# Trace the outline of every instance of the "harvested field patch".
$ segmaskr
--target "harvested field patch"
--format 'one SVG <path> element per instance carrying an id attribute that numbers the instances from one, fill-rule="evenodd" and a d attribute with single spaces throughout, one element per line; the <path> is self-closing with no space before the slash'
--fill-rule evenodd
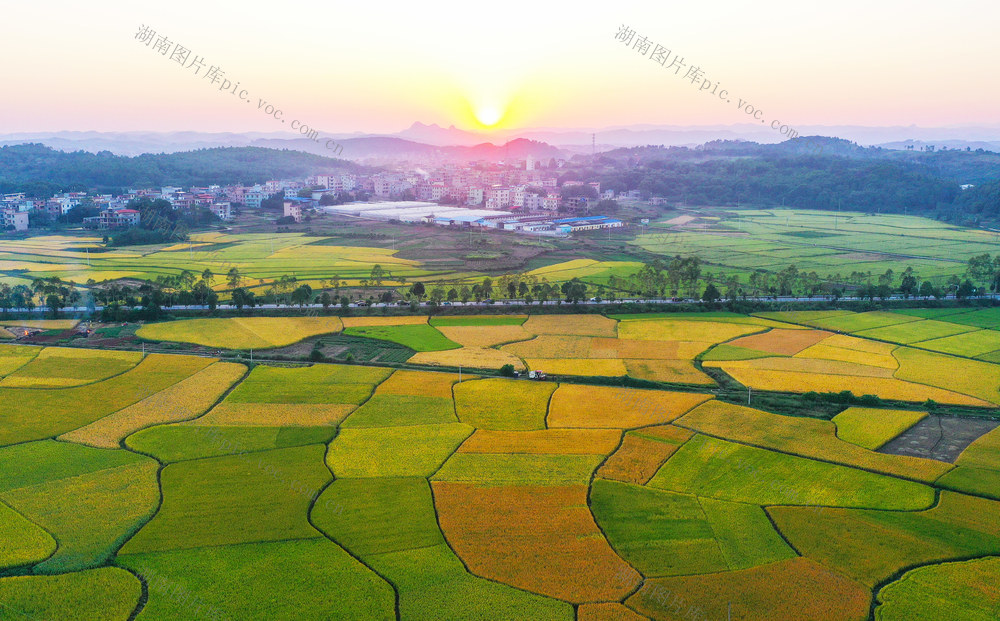
<path id="1" fill-rule="evenodd" d="M 135 331 L 138 337 L 149 340 L 191 343 L 204 346 L 228 349 L 264 349 L 287 346 L 313 336 L 341 332 L 343 325 L 339 317 L 238 317 L 234 318 L 204 318 L 146 324 Z"/>
<path id="2" fill-rule="evenodd" d="M 569 335 L 607 337 L 615 337 L 618 322 L 601 315 L 593 314 L 584 314 L 582 315 L 531 315 L 523 325 L 524 329 L 531 334 L 542 335 Z"/>
<path id="3" fill-rule="evenodd" d="M 484 379 L 460 383 L 454 387 L 455 404 L 459 419 L 463 422 L 479 428 L 499 430 L 522 431 L 544 429 L 550 396 L 558 388 L 556 384 L 503 379 Z"/>
<path id="4" fill-rule="evenodd" d="M 988 558 L 918 568 L 907 573 L 900 579 L 884 587 L 878 594 L 879 605 L 875 610 L 875 618 L 879 621 L 936 621 L 940 619 L 962 619 L 966 621 L 994 621 L 1000 609 L 1000 589 L 995 578 L 1000 570 L 1000 558 Z"/>
<path id="5" fill-rule="evenodd" d="M 434 327 L 424 324 L 416 324 L 414 325 L 380 325 L 357 327 L 349 327 L 344 329 L 345 335 L 385 340 L 397 343 L 418 352 L 439 351 L 458 348 L 462 346 L 449 339 Z"/>
<path id="6" fill-rule="evenodd" d="M 619 359 L 584 359 L 562 358 L 526 358 L 525 362 L 530 370 L 543 370 L 550 375 L 621 377 L 627 374 L 624 362 Z"/>
<path id="7" fill-rule="evenodd" d="M 550 427 L 619 428 L 632 428 L 671 422 L 696 406 L 712 398 L 711 395 L 596 386 L 568 385 L 559 386 L 552 398 L 548 423 Z"/>
<path id="8" fill-rule="evenodd" d="M 459 449 L 458 453 L 513 453 L 536 454 L 589 455 L 605 455 L 615 450 L 621 438 L 621 432 L 613 429 L 549 429 L 534 431 L 497 431 L 481 429 L 477 431 L 464 442 Z"/>
<path id="9" fill-rule="evenodd" d="M 922 457 L 954 464 L 966 449 L 979 438 L 1000 426 L 1000 421 L 979 418 L 948 416 L 931 414 L 912 427 L 881 447 L 878 451 L 888 454 Z"/>
<path id="10" fill-rule="evenodd" d="M 998 427 L 978 438 L 963 451 L 955 463 L 961 466 L 1000 470 L 1000 432 Z"/>
<path id="11" fill-rule="evenodd" d="M 154 425 L 192 419 L 202 414 L 210 407 L 238 380 L 246 373 L 246 367 L 240 364 L 218 362 L 171 386 L 145 399 L 78 429 L 62 435 L 58 439 L 104 448 L 117 448 L 123 439 L 136 431 Z"/>
<path id="12" fill-rule="evenodd" d="M 601 534 L 587 506 L 587 485 L 561 486 L 485 487 L 464 484 L 435 482 L 433 487 L 442 529 L 449 543 L 473 573 L 529 591 L 575 603 L 619 600 L 640 582 L 640 576 L 615 553 Z"/>
<path id="13" fill-rule="evenodd" d="M 597 476 L 605 479 L 640 485 L 645 485 L 668 458 L 686 441 L 693 435 L 691 431 L 670 425 L 664 425 L 627 432 L 620 446 L 597 471 Z"/>
<path id="14" fill-rule="evenodd" d="M 728 346 L 745 348 L 750 350 L 788 356 L 792 356 L 830 336 L 829 332 L 817 330 L 783 329 L 774 329 L 764 333 L 751 335 L 742 337 L 727 343 Z"/>
<path id="15" fill-rule="evenodd" d="M 831 421 L 836 425 L 837 436 L 844 441 L 872 450 L 876 450 L 912 427 L 927 416 L 927 412 L 851 407 L 836 415 Z"/>
<path id="16" fill-rule="evenodd" d="M 696 368 L 690 360 L 625 360 L 626 371 L 630 377 L 651 381 L 709 386 L 715 386 L 715 380 Z"/>
<path id="17" fill-rule="evenodd" d="M 865 621 L 868 617 L 871 593 L 862 586 L 807 559 L 797 558 L 749 569 L 698 576 L 681 576 L 648 580 L 638 592 L 625 600 L 628 606 L 651 618 L 668 621 L 681 621 L 692 609 L 707 619 L 725 619 L 731 602 L 733 618 L 742 621 L 772 621 L 780 619 L 819 621 Z M 808 597 L 789 597 L 788 593 L 809 593 Z M 679 610 L 676 602 L 684 602 Z"/>
<path id="18" fill-rule="evenodd" d="M 314 445 L 248 454 L 181 462 L 166 466 L 161 472 L 163 503 L 155 518 L 126 543 L 120 554 L 131 554 L 255 542 L 313 538 L 317 533 L 306 520 L 307 508 L 330 478 L 330 473 L 322 463 L 325 447 Z"/>
<path id="19" fill-rule="evenodd" d="M 54 576 L 24 576 L 0 578 L 0 610 L 5 612 L 5 618 L 18 619 L 58 619 L 62 621 L 121 621 L 127 619 L 138 604 L 142 591 L 141 582 L 130 573 L 117 567 L 105 567 L 97 569 Z"/>
<path id="20" fill-rule="evenodd" d="M 526 331 L 519 325 L 497 325 L 495 326 L 438 326 L 437 329 L 447 338 L 465 347 L 492 347 L 498 345 L 531 339 L 534 335 Z"/>
<path id="21" fill-rule="evenodd" d="M 728 403 L 713 400 L 696 408 L 674 423 L 703 433 L 778 451 L 851 466 L 931 483 L 950 469 L 949 465 L 932 460 L 876 453 L 836 437 L 837 426 L 830 421 L 801 417 L 783 416 Z"/>
<path id="22" fill-rule="evenodd" d="M 417 425 L 401 427 L 361 428 L 343 428 L 330 446 L 325 460 L 337 478 L 367 477 L 431 476 L 474 430 L 471 426 L 459 423 L 432 425 Z"/>
<path id="23" fill-rule="evenodd" d="M 737 502 L 761 505 L 794 504 L 904 510 L 925 509 L 934 503 L 934 490 L 928 486 L 842 466 L 758 448 L 736 444 L 699 435 L 691 439 L 672 456 L 649 482 L 650 487 Z"/>

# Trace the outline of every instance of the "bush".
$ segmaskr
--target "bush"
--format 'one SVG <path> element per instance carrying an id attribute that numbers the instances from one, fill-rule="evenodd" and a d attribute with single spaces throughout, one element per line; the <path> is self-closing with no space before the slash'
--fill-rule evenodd
<path id="1" fill-rule="evenodd" d="M 511 364 L 506 364 L 501 367 L 499 371 L 501 376 L 508 377 L 515 377 L 515 367 Z"/>

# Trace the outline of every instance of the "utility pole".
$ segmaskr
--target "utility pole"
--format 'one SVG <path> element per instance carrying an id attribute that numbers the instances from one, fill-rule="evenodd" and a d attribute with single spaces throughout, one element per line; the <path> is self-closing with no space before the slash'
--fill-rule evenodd
<path id="1" fill-rule="evenodd" d="M 747 403 L 749 407 L 751 400 L 751 396 L 752 388 L 748 386 L 748 399 Z"/>

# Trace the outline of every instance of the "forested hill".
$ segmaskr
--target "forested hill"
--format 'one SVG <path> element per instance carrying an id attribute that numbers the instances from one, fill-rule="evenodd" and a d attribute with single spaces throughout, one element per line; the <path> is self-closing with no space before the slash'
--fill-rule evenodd
<path id="1" fill-rule="evenodd" d="M 362 170 L 362 166 L 340 159 L 330 158 L 298 151 L 248 147 L 212 148 L 166 154 L 144 154 L 132 157 L 115 155 L 106 151 L 95 154 L 81 151 L 63 152 L 38 144 L 25 144 L 0 147 L 0 192 L 26 192 L 43 197 L 58 191 L 96 189 L 109 190 L 132 187 L 154 187 L 168 185 L 184 187 L 216 184 L 259 183 L 271 179 L 297 177 L 329 172 L 356 172 Z"/>
<path id="2" fill-rule="evenodd" d="M 1000 201 L 997 188 L 1000 183 L 1000 154 L 984 150 L 898 151 L 861 146 L 838 138 L 806 137 L 768 145 L 739 141 L 714 141 L 696 148 L 651 146 L 618 149 L 598 155 L 589 172 L 601 182 L 603 188 L 617 191 L 638 190 L 644 195 L 661 196 L 670 204 L 704 205 L 785 206 L 867 212 L 918 213 L 969 226 L 1000 226 Z"/>

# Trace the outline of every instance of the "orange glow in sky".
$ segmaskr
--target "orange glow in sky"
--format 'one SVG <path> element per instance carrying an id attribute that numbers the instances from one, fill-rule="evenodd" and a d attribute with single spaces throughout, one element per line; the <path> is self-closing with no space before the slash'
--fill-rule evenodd
<path id="1" fill-rule="evenodd" d="M 613 39 L 622 23 L 671 50 L 774 118 L 793 125 L 1000 125 L 1000 80 L 993 79 L 1000 54 L 1000 2 L 957 0 L 944 4 L 917 4 L 901 0 L 843 0 L 836 6 L 788 0 L 716 0 L 710 10 L 697 3 L 653 3 L 636 0 L 571 5 L 510 0 L 487 11 L 465 1 L 325 3 L 291 0 L 264 8 L 185 0 L 151 4 L 116 0 L 88 3 L 54 0 L 44 3 L 6 3 L 0 53 L 6 59 L 0 77 L 0 133 L 69 130 L 126 131 L 288 131 L 280 122 L 259 112 L 259 100 L 279 107 L 286 116 L 328 132 L 396 132 L 417 121 L 480 131 L 500 131 L 525 127 L 594 128 L 640 124 L 673 125 L 734 125 L 748 119 Z M 249 104 L 133 38 L 142 23 L 191 50 L 249 92 Z"/>

